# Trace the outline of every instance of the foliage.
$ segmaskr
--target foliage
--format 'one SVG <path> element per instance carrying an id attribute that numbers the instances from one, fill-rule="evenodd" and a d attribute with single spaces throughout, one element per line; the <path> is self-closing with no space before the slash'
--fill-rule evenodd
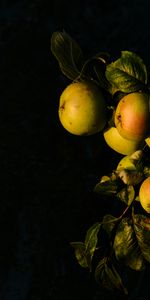
<path id="1" fill-rule="evenodd" d="M 119 263 L 136 271 L 142 271 L 150 261 L 150 218 L 140 205 L 139 192 L 140 185 L 145 178 L 150 176 L 150 161 L 148 157 L 148 142 L 144 143 L 140 150 L 133 153 L 128 164 L 121 169 L 117 166 L 111 173 L 103 175 L 100 180 L 94 187 L 93 192 L 97 195 L 97 199 L 101 199 L 101 195 L 114 198 L 114 203 L 122 203 L 125 207 L 121 215 L 117 217 L 110 214 L 103 216 L 102 220 L 93 224 L 86 232 L 84 242 L 70 242 L 75 251 L 75 256 L 78 262 L 83 268 L 87 268 L 90 272 L 94 272 L 96 281 L 104 287 L 113 290 L 119 289 L 126 294 L 128 293 L 120 273 L 116 266 Z M 78 44 L 65 32 L 56 32 L 52 35 L 51 44 L 51 49 L 58 62 L 63 74 L 73 81 L 81 81 L 87 79 L 95 83 L 106 93 L 106 97 L 108 113 L 108 125 L 114 124 L 114 113 L 117 102 L 126 94 L 134 92 L 144 92 L 149 93 L 147 70 L 143 60 L 136 54 L 130 51 L 122 51 L 120 57 L 113 61 L 108 53 L 101 52 L 86 60 Z M 94 271 L 93 267 L 93 257 L 99 258 Z M 108 238 L 106 244 L 104 236 Z M 138 212 L 135 211 L 138 207 Z"/>

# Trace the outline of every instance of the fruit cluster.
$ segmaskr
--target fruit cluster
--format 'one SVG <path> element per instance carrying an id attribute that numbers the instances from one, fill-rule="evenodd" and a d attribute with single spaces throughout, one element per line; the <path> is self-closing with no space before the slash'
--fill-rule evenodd
<path id="1" fill-rule="evenodd" d="M 116 169 L 108 176 L 104 175 L 96 185 L 94 191 L 102 200 L 101 195 L 112 196 L 116 199 L 123 202 L 127 206 L 119 218 L 109 214 L 104 216 L 102 222 L 97 222 L 87 230 L 84 242 L 72 242 L 71 244 L 75 250 L 75 255 L 79 263 L 82 267 L 92 269 L 92 263 L 93 257 L 99 248 L 100 251 L 99 256 L 101 258 L 95 270 L 95 277 L 97 282 L 110 289 L 116 288 L 122 290 L 127 295 L 127 291 L 124 285 L 122 279 L 115 265 L 115 259 L 134 270 L 143 270 L 147 262 L 150 263 L 150 220 L 147 215 L 150 213 L 150 162 L 148 155 L 150 144 L 150 88 L 148 84 L 147 74 L 147 70 L 145 65 L 140 57 L 134 53 L 129 51 L 121 51 L 121 57 L 112 62 L 108 53 L 99 53 L 86 61 L 79 46 L 69 35 L 64 32 L 56 32 L 52 35 L 51 44 L 51 49 L 58 62 L 63 74 L 69 78 L 71 82 L 64 90 L 60 96 L 59 105 L 59 119 L 63 127 L 72 134 L 79 136 L 87 136 L 100 133 L 103 137 L 109 147 L 120 154 L 124 155 L 118 164 Z M 103 237 L 100 241 L 100 247 L 98 247 L 98 242 L 101 231 L 108 237 L 104 241 L 104 247 L 102 247 Z"/>
<path id="2" fill-rule="evenodd" d="M 72 81 L 64 90 L 60 96 L 59 105 L 59 119 L 63 127 L 72 134 L 80 136 L 88 136 L 97 133 L 101 133 L 108 146 L 117 152 L 128 157 L 138 150 L 143 149 L 146 145 L 150 146 L 150 89 L 147 82 L 147 70 L 145 65 L 140 57 L 134 53 L 127 51 L 121 51 L 121 57 L 114 61 L 110 61 L 107 54 L 102 53 L 97 55 L 93 58 L 79 64 L 79 59 L 82 55 L 81 50 L 74 40 L 69 37 L 66 33 L 55 33 L 52 38 L 52 51 L 58 60 L 62 71 Z M 149 212 L 149 206 L 150 198 L 149 183 L 150 179 L 146 179 L 143 183 L 140 194 L 141 204 L 147 212 Z M 70 43 L 70 48 L 67 57 L 68 46 Z M 94 70 L 97 77 L 93 76 L 93 70 Z M 147 190 L 147 197 L 143 190 Z M 148 203 L 145 208 L 145 201 Z M 80 65 L 80 71 L 77 70 Z"/>
<path id="3" fill-rule="evenodd" d="M 110 147 L 116 151 L 122 154 L 127 155 L 131 154 L 138 149 L 142 147 L 144 141 L 148 136 L 150 132 L 150 99 L 148 94 L 140 92 L 133 92 L 135 93 L 130 93 L 123 97 L 119 102 L 115 110 L 114 117 L 114 121 L 115 125 L 109 128 L 104 131 L 104 136 L 105 140 Z"/>
<path id="4" fill-rule="evenodd" d="M 60 98 L 59 111 L 59 116 L 61 123 L 64 127 L 67 130 L 71 133 L 77 135 L 91 135 L 101 131 L 103 131 L 104 138 L 109 147 L 121 154 L 126 155 L 131 154 L 142 146 L 144 141 L 148 137 L 150 130 L 150 99 L 148 94 L 139 92 L 130 93 L 122 98 L 117 105 L 114 111 L 114 126 L 105 127 L 107 123 L 107 107 L 106 102 L 101 90 L 93 83 L 85 81 L 83 82 L 79 82 L 71 83 L 63 92 Z"/>

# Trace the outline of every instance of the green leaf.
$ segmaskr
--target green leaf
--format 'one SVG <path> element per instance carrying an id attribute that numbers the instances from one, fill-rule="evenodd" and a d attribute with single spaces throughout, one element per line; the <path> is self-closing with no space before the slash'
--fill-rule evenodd
<path id="1" fill-rule="evenodd" d="M 70 35 L 65 32 L 66 31 L 60 32 L 59 31 L 53 33 L 51 39 L 51 51 L 58 61 L 60 67 L 63 74 L 72 80 L 76 79 L 80 74 L 80 71 L 82 67 L 83 63 L 83 55 L 81 50 L 79 46 L 74 39 L 71 38 Z"/>
<path id="2" fill-rule="evenodd" d="M 140 200 L 139 196 L 136 196 L 134 200 L 138 202 L 140 202 Z"/>
<path id="3" fill-rule="evenodd" d="M 88 267 L 87 259 L 85 253 L 86 248 L 84 243 L 82 242 L 72 242 L 70 243 L 73 248 L 75 249 L 75 253 L 76 259 L 77 259 L 79 264 L 84 268 L 88 268 L 89 266 Z"/>
<path id="4" fill-rule="evenodd" d="M 145 265 L 145 260 L 143 256 L 138 243 L 137 240 L 133 226 L 133 223 L 131 218 L 123 218 L 121 222 L 119 223 L 114 240 L 114 244 L 113 247 L 115 254 L 116 258 L 120 261 L 121 261 L 127 265 L 131 268 L 137 271 L 144 269 Z"/>
<path id="5" fill-rule="evenodd" d="M 104 257 L 99 263 L 96 268 L 95 273 L 95 278 L 97 282 L 105 288 L 112 290 L 118 289 L 122 291 L 126 294 L 128 294 L 128 292 L 126 288 L 124 286 L 122 282 L 122 280 L 120 276 L 112 262 L 109 261 L 108 258 Z"/>
<path id="6" fill-rule="evenodd" d="M 132 185 L 128 185 L 122 189 L 118 194 L 117 192 L 117 196 L 119 199 L 120 200 L 126 204 L 126 205 L 130 206 L 133 201 L 135 197 L 135 191 L 133 186 Z"/>
<path id="7" fill-rule="evenodd" d="M 136 236 L 138 243 L 138 244 L 145 259 L 150 263 L 150 218 L 147 218 L 146 216 L 138 214 L 137 214 L 133 216 L 134 224 L 134 228 Z"/>
<path id="8" fill-rule="evenodd" d="M 128 51 L 122 51 L 121 53 L 121 57 L 107 66 L 106 69 L 106 77 L 109 82 L 111 85 L 111 93 L 114 94 L 117 92 L 129 93 L 137 91 L 142 89 L 144 90 L 146 89 L 147 79 L 147 72 L 146 67 L 143 61 L 139 56 L 132 52 Z"/>
<path id="9" fill-rule="evenodd" d="M 104 230 L 105 230 L 109 237 L 111 237 L 112 232 L 116 224 L 117 220 L 117 218 L 113 216 L 108 214 L 109 215 L 105 215 L 103 218 L 102 225 Z"/>
<path id="10" fill-rule="evenodd" d="M 85 241 L 85 243 L 81 242 L 72 242 L 70 243 L 71 245 L 75 250 L 75 255 L 80 265 L 85 268 L 89 268 L 91 272 L 91 264 L 94 253 L 96 249 L 98 239 L 97 236 L 100 229 L 100 227 L 101 223 L 98 223 L 98 222 L 92 225 L 88 230 L 86 234 Z"/>
<path id="11" fill-rule="evenodd" d="M 113 195 L 117 193 L 118 187 L 118 182 L 115 180 L 113 180 L 109 179 L 111 180 L 101 181 L 97 184 L 96 185 L 94 188 L 94 192 L 100 194 L 109 195 Z"/>
<path id="12" fill-rule="evenodd" d="M 101 223 L 97 222 L 92 225 L 94 226 L 91 226 L 88 230 L 86 234 L 85 241 L 85 245 L 86 249 L 85 250 L 85 254 L 87 258 L 89 268 L 91 269 L 91 264 L 94 253 L 96 249 L 98 238 L 97 236 L 100 229 Z"/>

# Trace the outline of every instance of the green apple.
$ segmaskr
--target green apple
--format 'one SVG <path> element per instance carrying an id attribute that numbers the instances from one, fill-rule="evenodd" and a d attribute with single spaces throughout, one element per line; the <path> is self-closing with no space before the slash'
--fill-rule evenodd
<path id="1" fill-rule="evenodd" d="M 125 169 L 126 170 L 130 170 L 135 171 L 137 170 L 137 166 L 136 166 L 138 161 L 140 160 L 143 154 L 143 151 L 142 150 L 138 150 L 132 153 L 134 154 L 131 155 L 127 155 L 123 157 L 120 161 L 117 166 L 117 171 L 120 171 Z"/>
<path id="2" fill-rule="evenodd" d="M 119 163 L 116 170 L 118 171 L 125 170 L 136 170 L 136 167 L 134 163 L 134 160 L 130 158 L 130 155 L 126 155 L 128 156 L 123 157 Z"/>
<path id="3" fill-rule="evenodd" d="M 107 119 L 106 114 L 106 103 L 103 95 L 101 91 L 96 84 L 88 81 L 82 82 L 74 82 L 67 86 L 60 96 L 59 109 L 59 118 L 61 123 L 66 130 L 71 133 L 75 135 L 91 135 L 101 131 L 104 127 Z"/>
<path id="4" fill-rule="evenodd" d="M 119 132 L 121 136 L 127 139 L 136 141 L 140 141 L 145 138 L 149 131 L 150 127 L 150 120 L 149 99 L 149 95 L 145 93 L 135 92 L 127 95 L 122 98 L 121 99 L 118 104 L 116 108 L 115 115 L 115 125 Z"/>

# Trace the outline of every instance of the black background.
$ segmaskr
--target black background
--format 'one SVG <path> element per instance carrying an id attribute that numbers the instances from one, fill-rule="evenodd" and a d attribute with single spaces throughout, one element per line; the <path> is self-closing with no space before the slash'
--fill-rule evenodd
<path id="1" fill-rule="evenodd" d="M 0 189 L 0 300 L 41 300 L 50 299 L 54 300 L 95 299 L 124 299 L 124 296 L 109 292 L 99 287 L 95 282 L 93 277 L 79 267 L 75 259 L 73 249 L 69 246 L 70 241 L 83 240 L 85 232 L 93 223 L 100 220 L 105 213 L 115 213 L 114 204 L 96 200 L 92 193 L 93 188 L 101 176 L 105 174 L 114 167 L 120 156 L 116 154 L 106 146 L 101 135 L 97 134 L 90 137 L 79 137 L 73 136 L 64 130 L 59 122 L 58 115 L 58 107 L 60 94 L 69 82 L 62 74 L 56 61 L 50 50 L 50 40 L 53 32 L 65 30 L 78 42 L 87 57 L 101 51 L 107 51 L 114 57 L 120 54 L 120 50 L 132 50 L 141 56 L 148 67 L 149 74 L 150 56 L 150 31 L 149 18 L 150 5 L 148 0 L 124 0 L 100 1 L 96 0 L 72 1 L 62 0 L 48 1 L 2 0 L 0 6 L 0 172 L 1 176 Z M 148 281 L 150 273 L 147 269 L 142 277 L 132 273 L 127 281 L 130 293 L 128 299 L 144 300 L 148 299 L 149 288 Z"/>

